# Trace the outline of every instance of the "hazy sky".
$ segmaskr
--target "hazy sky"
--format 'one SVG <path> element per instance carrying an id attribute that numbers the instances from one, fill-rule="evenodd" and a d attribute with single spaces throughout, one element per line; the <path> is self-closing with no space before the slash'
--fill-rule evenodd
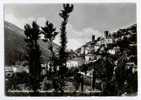
<path id="1" fill-rule="evenodd" d="M 97 4 L 99 3 L 94 3 L 92 4 L 74 4 L 74 11 L 70 14 L 69 21 L 67 26 L 67 30 L 68 44 L 67 43 L 68 48 L 75 49 L 79 47 L 86 42 L 90 41 L 91 39 L 91 35 L 94 34 L 97 36 L 99 36 L 103 35 L 103 31 L 105 30 L 114 31 L 118 29 L 119 28 L 125 27 L 129 25 L 137 23 L 136 22 L 136 4 L 132 3 L 107 3 L 103 3 Z M 5 20 L 6 20 L 18 26 L 23 29 L 23 26 L 27 23 L 31 23 L 34 19 L 39 25 L 44 26 L 46 20 L 50 20 L 49 21 L 54 23 L 58 30 L 59 30 L 60 26 L 62 20 L 58 14 L 62 8 L 62 4 L 9 4 L 5 5 Z M 55 40 L 56 44 L 60 42 L 59 38 L 59 34 Z"/>

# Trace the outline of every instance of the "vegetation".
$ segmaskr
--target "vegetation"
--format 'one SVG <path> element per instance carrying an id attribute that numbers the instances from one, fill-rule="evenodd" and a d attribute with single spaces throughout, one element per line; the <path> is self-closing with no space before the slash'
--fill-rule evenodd
<path id="1" fill-rule="evenodd" d="M 49 50 L 51 51 L 51 55 L 50 59 L 51 63 L 50 66 L 51 64 L 51 68 L 54 67 L 53 70 L 55 73 L 56 71 L 56 67 L 54 66 L 55 64 L 55 55 L 53 49 L 53 41 L 55 38 L 55 37 L 58 33 L 57 31 L 56 33 L 56 28 L 53 27 L 55 26 L 51 23 L 47 21 L 46 24 L 46 26 L 42 27 L 42 32 L 44 35 L 44 41 L 49 43 Z"/>
<path id="2" fill-rule="evenodd" d="M 68 20 L 69 16 L 69 12 L 70 14 L 73 10 L 73 5 L 65 4 L 63 6 L 63 10 L 60 11 L 62 12 L 58 14 L 63 18 L 61 19 L 63 19 L 60 30 L 61 30 L 61 46 L 59 54 L 60 56 L 60 65 L 62 68 L 63 70 L 63 67 L 66 67 L 66 58 L 67 60 L 66 47 L 67 40 L 66 33 L 66 27 Z"/>
<path id="3" fill-rule="evenodd" d="M 38 94 L 38 89 L 40 86 L 40 79 L 41 67 L 40 58 L 41 54 L 40 47 L 38 43 L 40 32 L 39 27 L 35 21 L 33 21 L 32 26 L 32 27 L 28 24 L 27 24 L 24 26 L 25 30 L 25 34 L 26 38 L 25 41 L 27 44 L 27 59 L 29 63 L 30 81 L 31 79 L 30 84 L 31 82 L 31 88 L 33 89 L 34 93 L 33 95 L 38 95 L 37 92 Z"/>
<path id="4" fill-rule="evenodd" d="M 63 20 L 61 26 L 60 31 L 61 29 L 61 36 L 60 34 L 61 40 L 61 47 L 59 52 L 59 56 L 60 68 L 60 75 L 59 73 L 60 77 L 60 81 L 62 81 L 61 84 L 62 85 L 64 85 L 64 77 L 66 70 L 66 62 L 67 58 L 66 47 L 67 40 L 66 33 L 66 26 L 68 21 L 69 15 L 73 10 L 73 5 L 67 4 L 63 4 L 63 10 L 61 10 L 61 12 L 59 14 Z M 62 86 L 61 87 L 62 89 Z"/>

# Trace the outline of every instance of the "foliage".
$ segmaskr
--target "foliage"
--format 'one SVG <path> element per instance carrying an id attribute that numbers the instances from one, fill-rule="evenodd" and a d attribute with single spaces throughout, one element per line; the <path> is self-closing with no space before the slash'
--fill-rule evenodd
<path id="1" fill-rule="evenodd" d="M 41 54 L 40 47 L 38 43 L 39 38 L 40 36 L 40 32 L 39 27 L 35 21 L 34 20 L 31 27 L 29 24 L 27 24 L 24 26 L 25 30 L 24 32 L 26 37 L 25 40 L 25 41 L 27 44 L 27 59 L 29 63 L 29 68 L 31 83 L 32 86 L 31 86 L 35 93 L 37 92 L 37 90 L 40 86 L 39 87 L 40 83 L 40 75 L 41 69 L 40 58 Z"/>
<path id="2" fill-rule="evenodd" d="M 73 10 L 73 5 L 67 4 L 63 4 L 63 10 L 61 10 L 61 12 L 59 14 L 62 18 L 63 19 L 60 30 L 61 30 L 61 46 L 59 56 L 60 54 L 60 60 L 61 66 L 65 64 L 67 56 L 66 51 L 66 45 L 67 41 L 66 32 L 66 26 L 68 21 L 69 13 L 71 13 Z"/>
<path id="3" fill-rule="evenodd" d="M 60 62 L 59 60 L 60 66 L 60 75 L 61 79 L 60 80 L 62 84 L 60 85 L 62 85 L 61 88 L 64 88 L 62 87 L 64 84 L 64 75 L 66 71 L 66 62 L 67 58 L 66 47 L 67 40 L 66 33 L 66 26 L 68 21 L 69 13 L 71 13 L 73 10 L 73 5 L 67 4 L 63 4 L 63 10 L 61 10 L 61 12 L 59 14 L 62 19 L 63 19 L 60 30 L 61 30 L 61 36 L 60 34 L 61 40 L 61 47 L 59 53 L 59 58 Z"/>
<path id="4" fill-rule="evenodd" d="M 55 37 L 58 33 L 57 31 L 56 33 L 56 28 L 54 28 L 54 26 L 51 22 L 47 21 L 45 26 L 40 28 L 42 28 L 42 32 L 44 35 L 44 39 L 45 37 L 44 41 L 49 43 L 49 49 L 51 52 L 51 58 L 50 56 L 51 63 L 51 67 L 54 67 L 54 71 L 56 71 L 55 64 L 55 58 L 56 58 L 54 54 L 53 47 L 53 41 L 55 38 Z"/>

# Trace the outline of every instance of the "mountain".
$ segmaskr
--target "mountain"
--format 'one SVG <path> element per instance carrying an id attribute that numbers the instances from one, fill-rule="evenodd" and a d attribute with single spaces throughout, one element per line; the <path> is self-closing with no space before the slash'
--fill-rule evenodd
<path id="1" fill-rule="evenodd" d="M 5 65 L 11 65 L 15 64 L 18 60 L 22 60 L 24 55 L 26 54 L 25 52 L 25 48 L 26 44 L 24 40 L 25 36 L 24 35 L 24 30 L 21 29 L 15 25 L 6 21 L 4 23 L 4 30 L 5 40 L 4 38 L 5 46 Z M 41 41 L 43 40 L 39 40 L 40 47 L 42 52 L 42 57 L 41 55 L 42 61 L 43 62 L 45 62 L 49 60 L 49 58 L 50 52 L 48 48 L 48 43 L 46 42 Z M 54 43 L 53 45 L 54 47 L 55 52 L 58 52 L 59 48 L 59 46 L 58 45 Z"/>

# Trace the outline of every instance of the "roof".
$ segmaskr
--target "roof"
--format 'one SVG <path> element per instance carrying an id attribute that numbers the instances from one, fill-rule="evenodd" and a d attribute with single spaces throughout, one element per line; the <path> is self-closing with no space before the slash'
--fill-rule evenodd
<path id="1" fill-rule="evenodd" d="M 76 57 L 74 58 L 67 61 L 83 61 L 85 60 L 81 57 Z"/>
<path id="2" fill-rule="evenodd" d="M 5 67 L 4 70 L 7 71 L 13 71 L 12 67 Z"/>

